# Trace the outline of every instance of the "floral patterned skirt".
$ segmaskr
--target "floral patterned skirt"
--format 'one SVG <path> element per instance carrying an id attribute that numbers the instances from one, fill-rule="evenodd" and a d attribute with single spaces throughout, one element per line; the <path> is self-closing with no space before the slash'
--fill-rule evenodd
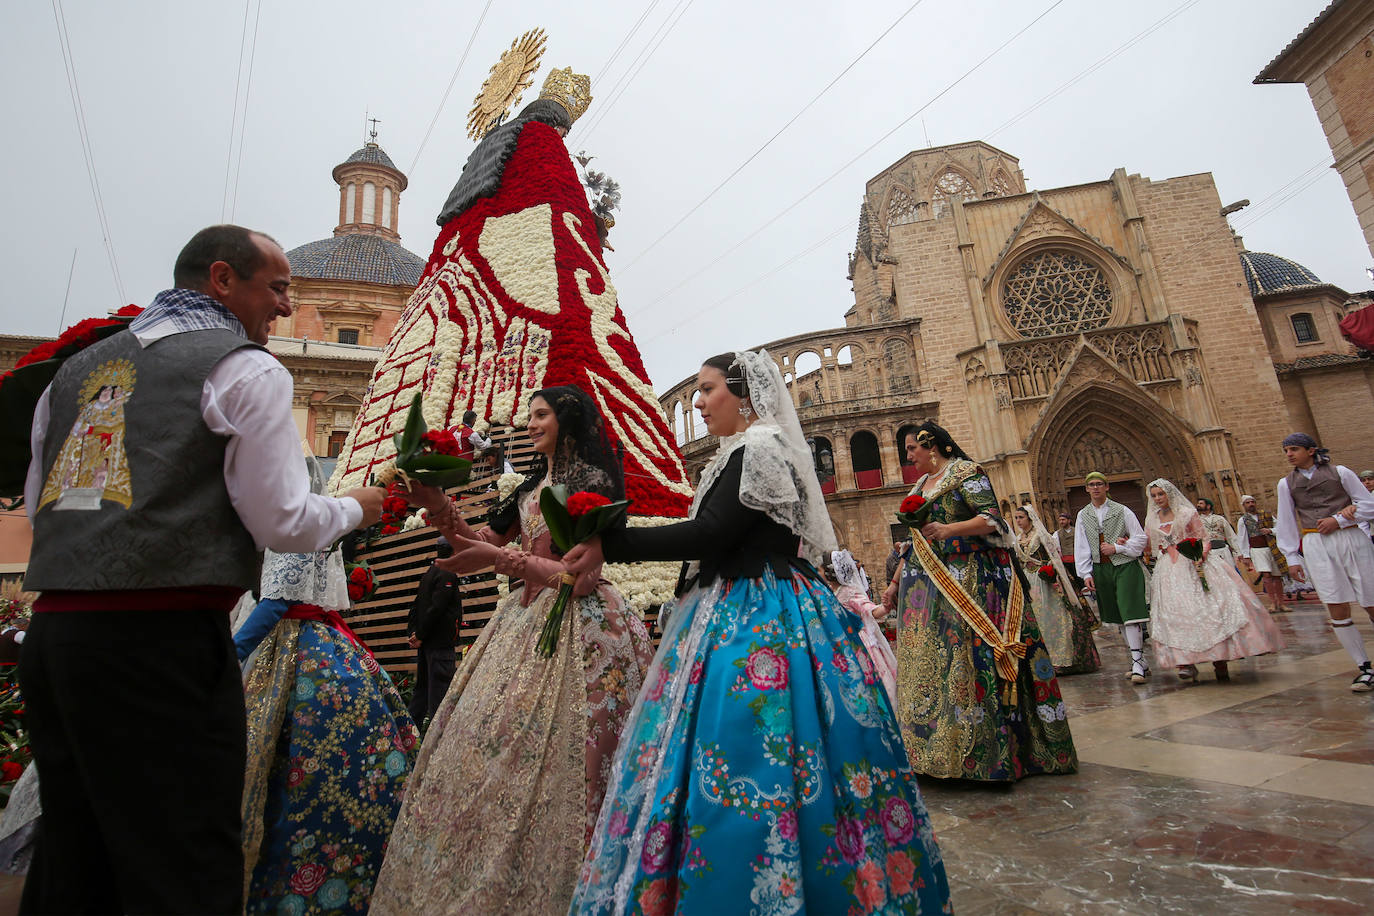
<path id="1" fill-rule="evenodd" d="M 1040 627 L 1042 636 L 1058 674 L 1090 673 L 1100 669 L 1100 660 L 1092 633 L 1100 624 L 1090 608 L 1082 601 L 1075 603 L 1038 575 L 1032 568 L 1027 573 L 1035 618 Z"/>
<path id="2" fill-rule="evenodd" d="M 250 869 L 245 910 L 249 914 L 366 913 L 418 740 L 416 729 L 388 675 L 367 652 L 325 623 L 282 620 L 261 645 L 246 678 L 250 734 L 245 807 L 246 865 Z"/>
<path id="3" fill-rule="evenodd" d="M 662 645 L 622 737 L 607 794 L 572 906 L 571 913 L 699 914 L 746 913 L 764 916 L 799 913 L 947 913 L 949 891 L 939 849 L 898 734 L 889 700 L 856 638 L 863 623 L 814 578 L 797 573 L 780 583 L 769 570 L 762 579 L 724 580 L 689 593 L 671 612 Z"/>
<path id="4" fill-rule="evenodd" d="M 1004 684 L 997 676 L 993 654 L 932 582 L 916 559 L 906 560 L 899 585 L 898 688 L 897 715 L 911 763 L 918 773 L 935 777 L 1010 782 L 1032 774 L 1076 772 L 1077 759 L 1054 666 L 1041 635 L 1029 600 L 1025 606 L 1022 635 L 1028 642 L 1026 656 L 1019 666 L 1015 704 L 1004 704 Z M 1009 552 L 1002 549 L 950 555 L 946 567 L 1000 630 L 1005 620 L 1005 605 L 1014 573 Z"/>
<path id="5" fill-rule="evenodd" d="M 565 912 L 603 794 L 619 734 L 653 653 L 645 626 L 614 589 L 604 584 L 595 594 L 568 603 L 555 656 L 545 659 L 535 649 L 555 593 L 547 588 L 526 608 L 515 593 L 504 598 L 456 673 L 426 735 L 371 903 L 375 914 L 549 914 Z"/>

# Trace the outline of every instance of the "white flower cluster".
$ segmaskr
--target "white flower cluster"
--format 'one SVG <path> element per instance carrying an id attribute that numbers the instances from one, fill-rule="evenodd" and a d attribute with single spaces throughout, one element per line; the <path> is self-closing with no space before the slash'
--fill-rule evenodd
<path id="1" fill-rule="evenodd" d="M 501 499 L 507 498 L 513 490 L 523 482 L 525 478 L 524 474 L 514 473 L 503 473 L 497 480 L 498 492 Z"/>
<path id="2" fill-rule="evenodd" d="M 651 607 L 663 604 L 672 598 L 681 565 L 677 560 L 633 563 L 608 563 L 603 567 L 602 575 L 614 585 L 631 608 L 641 615 Z M 631 517 L 627 519 L 628 527 L 654 527 L 677 523 L 683 519 L 658 517 Z"/>
<path id="3" fill-rule="evenodd" d="M 422 509 L 417 512 L 407 517 L 402 527 L 402 532 L 408 532 L 427 525 L 427 510 Z"/>

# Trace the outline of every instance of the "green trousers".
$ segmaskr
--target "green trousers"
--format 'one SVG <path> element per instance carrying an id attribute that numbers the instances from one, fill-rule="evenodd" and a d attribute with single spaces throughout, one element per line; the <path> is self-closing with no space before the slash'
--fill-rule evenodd
<path id="1" fill-rule="evenodd" d="M 1134 559 L 1129 563 L 1117 566 L 1107 562 L 1093 563 L 1093 575 L 1099 611 L 1104 623 L 1126 624 L 1144 622 L 1149 619 L 1143 570 L 1139 561 Z"/>

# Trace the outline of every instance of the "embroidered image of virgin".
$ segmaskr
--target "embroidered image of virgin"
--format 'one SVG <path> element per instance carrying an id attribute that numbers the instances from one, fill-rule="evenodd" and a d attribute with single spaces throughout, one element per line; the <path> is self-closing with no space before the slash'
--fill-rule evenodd
<path id="1" fill-rule="evenodd" d="M 129 508 L 132 502 L 132 483 L 125 446 L 125 406 L 133 394 L 135 379 L 134 365 L 128 360 L 115 360 L 102 364 L 87 376 L 80 390 L 81 405 L 76 419 L 44 484 L 38 509 L 55 500 L 54 510 L 99 510 L 102 500 L 109 500 Z"/>

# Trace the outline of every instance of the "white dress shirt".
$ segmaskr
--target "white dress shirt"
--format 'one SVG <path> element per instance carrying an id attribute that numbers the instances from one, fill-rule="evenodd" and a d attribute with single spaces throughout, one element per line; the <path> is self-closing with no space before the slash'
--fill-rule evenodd
<path id="1" fill-rule="evenodd" d="M 352 497 L 336 498 L 311 493 L 297 430 L 291 412 L 293 383 L 289 373 L 272 354 L 255 348 L 243 348 L 226 355 L 211 370 L 202 387 L 201 412 L 208 429 L 227 438 L 223 476 L 232 505 L 258 547 L 281 552 L 307 553 L 322 550 L 362 521 L 362 506 Z M 31 437 L 32 455 L 25 486 L 25 505 L 31 524 L 43 487 L 42 456 L 49 418 L 49 387 L 37 403 Z M 168 334 L 165 327 L 136 336 L 143 347 Z"/>
<path id="2" fill-rule="evenodd" d="M 1093 575 L 1092 549 L 1084 530 L 1082 511 L 1093 511 L 1097 516 L 1100 529 L 1104 523 L 1109 507 L 1106 501 L 1100 507 L 1089 504 L 1078 514 L 1075 524 L 1075 566 L 1080 578 L 1085 579 Z M 1137 558 L 1143 555 L 1148 539 L 1133 511 L 1123 505 L 1122 510 L 1127 539 L 1126 543 L 1114 545 L 1118 553 Z M 1104 557 L 1104 562 L 1110 561 Z"/>
<path id="3" fill-rule="evenodd" d="M 1277 544 L 1290 565 L 1302 566 L 1301 545 L 1302 539 L 1293 502 L 1286 476 L 1278 481 L 1277 488 L 1278 508 L 1275 529 Z M 1354 472 L 1343 466 L 1334 467 L 1345 490 L 1356 510 L 1356 517 L 1353 522 L 1338 514 L 1332 516 L 1342 529 L 1374 520 L 1374 494 L 1367 491 Z M 1315 470 L 1316 465 L 1296 470 L 1310 481 Z"/>

